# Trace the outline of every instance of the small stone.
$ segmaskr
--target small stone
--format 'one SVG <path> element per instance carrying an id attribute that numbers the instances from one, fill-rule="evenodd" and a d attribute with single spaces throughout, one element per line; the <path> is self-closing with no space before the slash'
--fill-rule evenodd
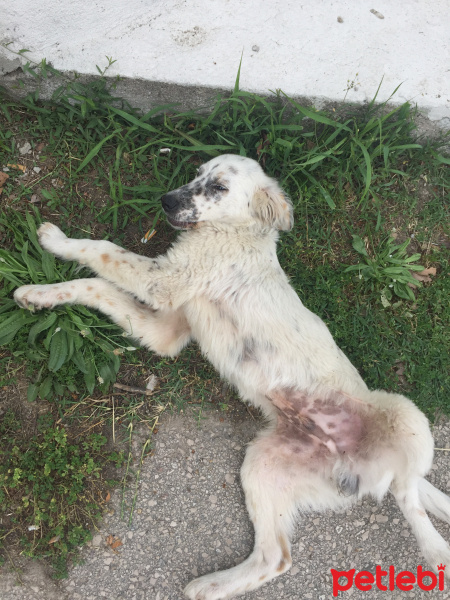
<path id="1" fill-rule="evenodd" d="M 252 46 L 252 51 L 257 52 L 261 51 L 260 50 L 260 47 L 259 46 L 255 44 L 255 45 Z"/>
<path id="2" fill-rule="evenodd" d="M 33 171 L 36 173 L 40 173 L 41 169 L 40 167 L 35 166 L 34 168 L 33 166 Z"/>
<path id="3" fill-rule="evenodd" d="M 378 11 L 374 9 L 370 9 L 370 12 L 376 16 L 376 17 L 380 19 L 384 19 L 384 15 Z"/>
<path id="4" fill-rule="evenodd" d="M 386 523 L 388 521 L 388 517 L 384 515 L 377 515 L 376 517 L 376 521 L 379 523 Z"/>
<path id="5" fill-rule="evenodd" d="M 24 155 L 30 153 L 32 147 L 30 143 L 29 142 L 25 142 L 23 146 L 19 148 L 19 151 L 21 155 Z"/>
<path id="6" fill-rule="evenodd" d="M 400 534 L 401 535 L 404 537 L 410 537 L 410 533 L 409 531 L 405 529 L 406 530 L 402 530 Z"/>

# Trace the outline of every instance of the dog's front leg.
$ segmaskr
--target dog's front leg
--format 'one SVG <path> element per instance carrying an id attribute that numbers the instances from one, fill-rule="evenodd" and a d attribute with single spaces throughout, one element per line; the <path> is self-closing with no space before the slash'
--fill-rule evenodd
<path id="1" fill-rule="evenodd" d="M 65 304 L 79 304 L 99 310 L 108 316 L 117 324 L 131 337 L 158 354 L 174 356 L 190 341 L 190 328 L 182 308 L 175 310 L 154 310 L 148 306 L 139 302 L 131 295 L 119 289 L 111 283 L 101 278 L 89 278 L 51 284 L 22 286 L 15 291 L 14 298 L 21 307 L 36 310 L 54 307 Z"/>
<path id="2" fill-rule="evenodd" d="M 48 222 L 42 224 L 38 230 L 39 240 L 43 248 L 62 259 L 77 261 L 81 264 L 87 266 L 103 278 L 115 284 L 121 289 L 131 293 L 139 299 L 155 308 L 172 308 L 171 290 L 176 287 L 180 280 L 171 281 L 170 273 L 167 269 L 167 261 L 165 257 L 153 258 L 142 257 L 117 246 L 106 240 L 75 239 L 69 238 L 56 226 Z M 166 264 L 162 265 L 163 260 Z"/>

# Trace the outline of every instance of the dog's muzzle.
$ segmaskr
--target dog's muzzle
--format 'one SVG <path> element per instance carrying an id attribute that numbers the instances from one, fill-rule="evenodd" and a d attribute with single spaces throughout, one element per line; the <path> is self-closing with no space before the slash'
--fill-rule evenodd
<path id="1" fill-rule="evenodd" d="M 174 212 L 178 209 L 180 204 L 179 200 L 174 193 L 169 192 L 162 197 L 161 201 L 162 207 L 166 214 Z"/>
<path id="2" fill-rule="evenodd" d="M 196 222 L 178 219 L 177 217 L 180 213 L 182 214 L 186 210 L 182 210 L 183 206 L 182 199 L 177 191 L 173 192 L 170 192 L 164 195 L 161 199 L 162 207 L 171 226 L 177 229 L 187 229 L 195 226 Z"/>

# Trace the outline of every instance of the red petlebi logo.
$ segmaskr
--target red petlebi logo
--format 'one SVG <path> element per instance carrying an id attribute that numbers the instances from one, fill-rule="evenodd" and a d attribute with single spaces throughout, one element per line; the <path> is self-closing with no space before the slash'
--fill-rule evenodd
<path id="1" fill-rule="evenodd" d="M 425 570 L 419 565 L 416 573 L 409 571 L 403 570 L 396 573 L 394 566 L 389 566 L 387 570 L 383 570 L 381 566 L 377 564 L 374 575 L 371 571 L 361 571 L 357 573 L 355 569 L 351 569 L 347 571 L 338 571 L 334 569 L 330 569 L 333 580 L 333 596 L 336 597 L 341 592 L 348 590 L 353 586 L 362 591 L 368 591 L 375 587 L 382 591 L 395 591 L 393 590 L 408 591 L 413 590 L 416 586 L 422 590 L 429 591 L 437 589 L 440 591 L 444 591 L 444 573 L 446 565 L 437 565 L 438 576 L 433 571 Z M 427 577 L 429 581 L 424 581 Z"/>

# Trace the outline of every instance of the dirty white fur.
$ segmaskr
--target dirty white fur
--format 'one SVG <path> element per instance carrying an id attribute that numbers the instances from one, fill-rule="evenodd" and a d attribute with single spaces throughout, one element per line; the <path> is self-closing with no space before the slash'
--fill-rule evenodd
<path id="1" fill-rule="evenodd" d="M 20 305 L 39 309 L 65 303 L 78 303 L 101 310 L 150 350 L 174 357 L 191 339 L 198 342 L 203 352 L 223 377 L 236 386 L 242 398 L 262 409 L 270 424 L 248 448 L 241 474 L 248 510 L 255 528 L 255 548 L 247 560 L 235 567 L 195 579 L 185 588 L 185 595 L 192 600 L 214 600 L 230 598 L 256 588 L 290 568 L 290 538 L 298 511 L 347 506 L 366 493 L 380 499 L 390 489 L 412 527 L 423 554 L 433 568 L 439 563 L 450 565 L 450 548 L 432 525 L 425 510 L 450 523 L 450 499 L 423 479 L 432 464 L 433 442 L 425 416 L 405 397 L 380 391 L 369 391 L 358 373 L 334 341 L 324 322 L 302 304 L 281 268 L 276 255 L 277 232 L 292 227 L 292 205 L 275 180 L 268 178 L 255 161 L 227 154 L 204 164 L 195 181 L 163 197 L 163 207 L 172 226 L 184 230 L 167 254 L 153 259 L 132 254 L 107 241 L 69 239 L 53 224 L 43 223 L 38 233 L 43 247 L 61 258 L 85 264 L 101 277 L 49 285 L 20 287 L 14 295 Z M 347 418 L 354 419 L 355 429 L 344 429 Z M 328 423 L 330 411 L 338 414 L 335 423 Z M 341 481 L 349 493 L 342 493 Z"/>

